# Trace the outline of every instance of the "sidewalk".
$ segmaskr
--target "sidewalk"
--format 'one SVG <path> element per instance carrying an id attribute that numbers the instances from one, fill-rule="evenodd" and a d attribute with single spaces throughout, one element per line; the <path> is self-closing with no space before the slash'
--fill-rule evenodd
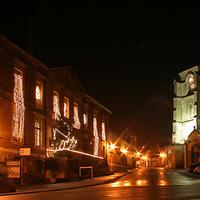
<path id="1" fill-rule="evenodd" d="M 200 179 L 200 175 L 189 173 L 188 170 L 182 169 L 177 169 L 176 172 L 177 172 L 191 178 Z"/>
<path id="2" fill-rule="evenodd" d="M 23 194 L 34 193 L 52 191 L 65 190 L 70 189 L 81 188 L 85 187 L 94 186 L 111 182 L 120 178 L 127 175 L 129 173 L 116 173 L 112 175 L 98 177 L 94 177 L 94 179 L 89 178 L 81 180 L 82 181 L 70 182 L 56 183 L 44 184 L 40 184 L 28 186 L 21 186 L 21 188 L 17 188 L 16 192 L 8 193 L 0 193 L 0 196 L 5 195 L 10 195 Z"/>

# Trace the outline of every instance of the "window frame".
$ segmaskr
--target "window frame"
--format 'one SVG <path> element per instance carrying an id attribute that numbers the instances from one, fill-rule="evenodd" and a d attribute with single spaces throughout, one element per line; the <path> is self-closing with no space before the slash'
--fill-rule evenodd
<path id="1" fill-rule="evenodd" d="M 42 127 L 43 129 L 42 121 L 38 119 L 35 119 L 34 124 L 34 146 L 36 147 L 40 147 L 44 146 L 42 144 L 42 134 L 43 132 Z M 40 126 L 36 126 L 36 123 L 40 124 L 38 125 Z M 39 132 L 39 136 L 38 134 Z"/>
<path id="2" fill-rule="evenodd" d="M 68 119 L 70 118 L 70 105 L 69 98 L 65 96 L 64 97 L 63 110 L 63 116 Z M 66 105 L 66 112 L 65 109 L 65 103 Z"/>

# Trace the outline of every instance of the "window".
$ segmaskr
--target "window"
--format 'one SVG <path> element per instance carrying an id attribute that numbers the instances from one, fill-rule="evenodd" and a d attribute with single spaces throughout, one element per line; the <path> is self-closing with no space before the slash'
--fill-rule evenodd
<path id="1" fill-rule="evenodd" d="M 75 102 L 73 106 L 74 112 L 74 120 L 73 127 L 77 129 L 80 129 L 81 124 L 79 118 L 78 108 L 78 104 L 76 103 Z"/>
<path id="2" fill-rule="evenodd" d="M 36 83 L 35 90 L 35 98 L 36 104 L 38 107 L 42 107 L 43 99 L 43 84 L 41 82 L 37 81 Z"/>
<path id="3" fill-rule="evenodd" d="M 189 87 L 190 90 L 194 90 L 196 87 L 196 82 L 194 74 L 190 73 L 187 75 L 187 80 Z"/>
<path id="4" fill-rule="evenodd" d="M 87 128 L 88 126 L 88 115 L 86 111 L 83 115 L 83 119 L 84 127 Z"/>
<path id="5" fill-rule="evenodd" d="M 63 111 L 64 117 L 69 118 L 69 98 L 65 97 L 64 98 L 64 109 L 63 107 L 64 110 Z"/>
<path id="6" fill-rule="evenodd" d="M 59 102 L 59 96 L 58 92 L 54 91 L 53 100 L 53 119 L 58 120 L 59 120 L 60 115 Z"/>
<path id="7" fill-rule="evenodd" d="M 42 126 L 40 121 L 36 120 L 35 123 L 35 146 L 42 146 Z"/>
<path id="8" fill-rule="evenodd" d="M 36 100 L 41 100 L 41 90 L 40 86 L 36 85 L 35 94 Z"/>
<path id="9" fill-rule="evenodd" d="M 88 109 L 89 105 L 86 103 L 84 103 L 83 106 L 83 126 L 86 130 L 88 127 Z"/>
<path id="10" fill-rule="evenodd" d="M 17 69 L 15 69 L 14 74 L 14 95 L 13 93 L 14 100 L 13 98 L 14 104 L 13 121 L 13 133 L 12 131 L 13 140 L 21 141 L 24 137 L 24 121 L 25 111 L 24 100 L 24 96 L 23 89 L 24 91 L 23 84 L 23 72 Z"/>

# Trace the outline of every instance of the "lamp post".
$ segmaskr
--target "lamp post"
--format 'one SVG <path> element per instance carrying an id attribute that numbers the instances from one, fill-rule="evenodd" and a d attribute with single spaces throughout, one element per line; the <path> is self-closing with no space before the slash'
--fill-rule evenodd
<path id="1" fill-rule="evenodd" d="M 113 172 L 113 152 L 114 152 L 116 147 L 115 144 L 111 143 L 109 144 L 108 142 L 108 151 L 109 159 L 107 160 L 109 160 L 108 164 L 109 162 L 111 172 Z"/>
<path id="2" fill-rule="evenodd" d="M 161 166 L 164 167 L 165 165 L 166 158 L 167 156 L 165 152 L 161 152 L 160 154 L 161 162 Z"/>

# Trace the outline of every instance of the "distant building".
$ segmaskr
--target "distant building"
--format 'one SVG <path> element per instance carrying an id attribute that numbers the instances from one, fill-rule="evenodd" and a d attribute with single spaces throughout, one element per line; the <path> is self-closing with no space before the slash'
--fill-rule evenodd
<path id="1" fill-rule="evenodd" d="M 176 168 L 183 168 L 186 161 L 186 156 L 184 147 L 188 140 L 188 138 L 192 131 L 195 130 L 200 131 L 200 92 L 199 94 L 200 87 L 199 82 L 200 84 L 200 66 L 196 66 L 179 73 L 177 78 L 174 83 L 173 114 L 173 131 L 172 136 L 173 152 L 172 159 L 173 157 L 172 166 Z M 186 168 L 186 163 L 185 166 Z"/>
<path id="2" fill-rule="evenodd" d="M 130 132 L 126 131 L 120 135 L 115 134 L 113 133 L 109 133 L 108 138 L 108 152 L 107 156 L 108 160 L 108 164 L 111 170 L 111 171 L 116 172 L 125 171 L 129 169 L 134 169 L 132 168 L 136 167 L 136 161 L 135 157 L 136 151 L 136 136 L 132 135 Z"/>
<path id="3" fill-rule="evenodd" d="M 106 167 L 107 161 L 107 134 L 109 130 L 109 116 L 111 112 L 101 104 L 85 92 L 71 66 L 65 66 L 51 69 L 27 53 L 5 38 L 0 35 L 0 166 L 9 166 L 12 164 L 21 166 L 20 171 L 12 166 L 6 171 L 16 173 L 16 177 L 21 174 L 20 180 L 23 184 L 54 179 L 62 179 L 74 176 L 78 176 L 78 168 L 82 165 L 92 165 L 95 169 L 95 173 L 103 173 Z"/>
<path id="4" fill-rule="evenodd" d="M 192 131 L 188 137 L 187 142 L 185 144 L 185 157 L 184 155 L 185 160 L 184 165 L 185 163 L 184 167 L 187 168 L 193 163 L 200 163 L 200 135 L 199 131 L 195 129 L 195 130 Z"/>

